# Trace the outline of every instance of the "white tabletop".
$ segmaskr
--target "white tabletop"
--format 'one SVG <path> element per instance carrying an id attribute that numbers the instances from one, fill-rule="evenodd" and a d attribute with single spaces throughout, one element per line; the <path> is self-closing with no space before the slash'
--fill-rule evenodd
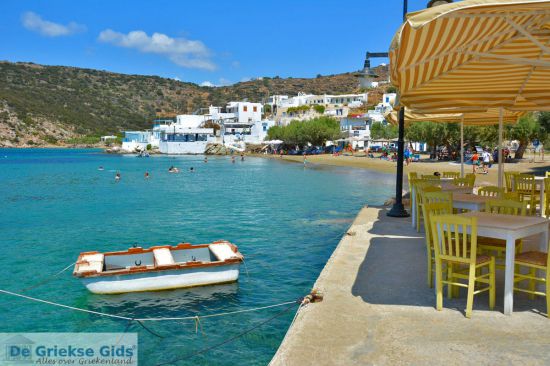
<path id="1" fill-rule="evenodd" d="M 484 227 L 506 231 L 516 231 L 538 225 L 543 223 L 550 224 L 549 220 L 545 218 L 536 216 L 522 216 L 498 214 L 483 212 L 477 212 L 473 211 L 470 212 L 459 214 L 459 216 L 470 217 L 478 217 L 477 224 Z"/>

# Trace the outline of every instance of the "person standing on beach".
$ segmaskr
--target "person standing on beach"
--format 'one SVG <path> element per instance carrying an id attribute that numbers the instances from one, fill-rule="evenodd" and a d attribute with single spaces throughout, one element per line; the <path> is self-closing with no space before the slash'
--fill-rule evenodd
<path id="1" fill-rule="evenodd" d="M 471 159 L 473 168 L 473 173 L 475 174 L 477 172 L 477 168 L 479 160 L 479 156 L 477 152 L 478 151 L 474 151 L 474 154 L 473 154 Z"/>
<path id="2" fill-rule="evenodd" d="M 483 164 L 483 172 L 484 174 L 488 174 L 488 170 L 490 162 L 491 156 L 487 150 L 488 149 L 485 149 L 482 154 Z"/>

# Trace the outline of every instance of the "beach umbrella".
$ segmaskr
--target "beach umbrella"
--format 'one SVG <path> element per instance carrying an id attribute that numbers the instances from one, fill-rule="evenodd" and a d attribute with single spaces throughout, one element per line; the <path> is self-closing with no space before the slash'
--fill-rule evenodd
<path id="1" fill-rule="evenodd" d="M 461 161 L 461 176 L 464 177 L 464 126 L 475 126 L 494 125 L 499 123 L 500 117 L 500 109 L 496 108 L 489 108 L 487 111 L 481 112 L 437 114 L 420 113 L 409 109 L 405 109 L 405 124 L 417 122 L 457 123 L 460 123 L 461 153 L 460 151 Z M 505 110 L 502 117 L 503 123 L 516 123 L 521 116 L 527 112 L 520 112 Z M 385 119 L 392 124 L 397 124 L 399 119 L 398 112 L 394 110 L 385 115 Z"/>
<path id="2" fill-rule="evenodd" d="M 550 0 L 466 0 L 460 2 L 437 6 L 418 12 L 408 14 L 407 19 L 395 35 L 390 48 L 390 72 L 392 83 L 399 88 L 399 104 L 418 112 L 439 114 L 485 112 L 495 107 L 499 112 L 499 151 L 499 185 L 502 185 L 502 125 L 506 111 L 550 111 L 550 93 L 548 89 L 550 82 Z"/>

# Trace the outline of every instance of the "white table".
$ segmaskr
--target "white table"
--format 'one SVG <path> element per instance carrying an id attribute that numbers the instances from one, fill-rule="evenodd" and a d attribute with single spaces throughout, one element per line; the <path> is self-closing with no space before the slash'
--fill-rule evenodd
<path id="1" fill-rule="evenodd" d="M 505 278 L 504 299 L 504 314 L 509 315 L 513 312 L 514 263 L 515 257 L 515 243 L 517 239 L 522 239 L 535 234 L 540 234 L 540 251 L 547 251 L 548 246 L 549 220 L 540 217 L 493 214 L 482 212 L 471 211 L 459 215 L 466 217 L 478 217 L 477 228 L 478 236 L 488 237 L 497 239 L 506 240 Z"/>
<path id="2" fill-rule="evenodd" d="M 495 199 L 494 197 L 482 196 L 478 195 L 455 192 L 453 192 L 453 208 L 459 209 L 463 209 L 473 211 L 484 211 L 487 201 Z"/>

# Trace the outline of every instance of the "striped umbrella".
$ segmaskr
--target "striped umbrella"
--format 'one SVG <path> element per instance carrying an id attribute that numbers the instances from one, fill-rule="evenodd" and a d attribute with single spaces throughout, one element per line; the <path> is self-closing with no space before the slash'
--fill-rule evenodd
<path id="1" fill-rule="evenodd" d="M 550 4 L 550 0 L 466 0 L 460 2 L 437 6 L 420 12 L 408 14 L 407 19 L 395 36 L 390 47 L 390 70 L 392 83 L 399 88 L 401 105 L 421 113 L 471 113 L 486 112 L 492 108 L 500 109 L 499 115 L 504 116 L 505 111 L 550 111 Z M 502 119 L 499 125 L 499 146 L 502 146 Z M 499 185 L 502 185 L 502 169 L 499 169 Z"/>

